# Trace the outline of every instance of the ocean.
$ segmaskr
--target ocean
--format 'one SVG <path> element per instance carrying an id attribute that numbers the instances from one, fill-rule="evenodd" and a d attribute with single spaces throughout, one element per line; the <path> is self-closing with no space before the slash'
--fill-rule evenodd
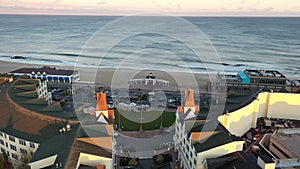
<path id="1" fill-rule="evenodd" d="M 180 18 L 202 31 L 203 35 L 215 50 L 219 58 L 219 61 L 200 59 L 194 59 L 191 53 L 192 49 L 188 49 L 180 39 L 173 39 L 163 34 L 157 34 L 141 32 L 141 30 L 137 30 L 136 35 L 123 40 L 115 45 L 109 52 L 101 64 L 94 64 L 100 54 L 98 49 L 96 51 L 97 45 L 106 44 L 103 41 L 90 48 L 89 39 L 101 34 L 101 30 L 109 23 L 113 23 L 121 17 L 113 16 L 45 16 L 23 15 L 0 15 L 0 60 L 13 62 L 30 63 L 45 65 L 99 67 L 113 67 L 146 68 L 175 70 L 187 69 L 196 72 L 218 72 L 222 64 L 224 72 L 233 73 L 247 69 L 276 69 L 288 76 L 300 76 L 300 18 L 296 17 L 184 17 Z M 102 31 L 114 38 L 126 30 L 126 26 L 119 26 L 118 30 Z M 177 33 L 188 35 L 189 41 L 193 41 L 193 33 L 188 29 L 183 29 Z M 26 56 L 26 59 L 11 59 L 11 56 Z M 82 62 L 78 63 L 79 60 L 91 60 L 86 62 Z M 177 28 L 170 28 L 170 30 L 177 30 Z M 180 61 L 175 61 L 178 56 Z M 98 29 L 100 34 L 95 33 Z M 88 52 L 84 51 L 89 48 Z M 202 62 L 206 62 L 205 66 Z"/>

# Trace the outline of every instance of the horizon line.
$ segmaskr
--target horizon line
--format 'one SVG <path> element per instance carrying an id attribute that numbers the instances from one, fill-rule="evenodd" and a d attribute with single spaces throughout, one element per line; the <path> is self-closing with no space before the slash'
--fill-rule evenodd
<path id="1" fill-rule="evenodd" d="M 138 15 L 130 14 L 126 15 L 118 14 L 54 14 L 48 13 L 50 14 L 40 13 L 0 13 L 0 15 L 16 15 L 39 16 L 108 16 L 115 17 L 134 16 L 140 16 Z M 141 15 L 144 16 L 154 16 L 152 17 L 159 16 L 168 16 L 186 17 L 279 17 L 291 17 L 295 18 L 300 17 L 300 15 L 179 15 L 170 14 L 166 15 Z"/>

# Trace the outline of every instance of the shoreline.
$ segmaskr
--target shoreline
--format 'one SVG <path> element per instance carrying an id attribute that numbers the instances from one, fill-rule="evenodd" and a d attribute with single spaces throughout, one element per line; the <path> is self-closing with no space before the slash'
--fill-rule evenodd
<path id="1" fill-rule="evenodd" d="M 186 86 L 194 87 L 196 82 L 199 88 L 205 87 L 209 81 L 209 76 L 215 76 L 216 74 L 209 73 L 187 72 L 180 72 L 172 71 L 164 70 L 166 71 L 158 70 L 153 70 L 147 69 L 141 70 L 126 68 L 122 68 L 118 69 L 114 68 L 98 68 L 79 67 L 67 66 L 63 67 L 63 66 L 50 65 L 50 67 L 54 67 L 58 69 L 74 70 L 80 72 L 80 81 L 84 82 L 88 82 L 106 85 L 110 85 L 112 81 L 116 84 L 116 81 L 121 84 L 128 83 L 128 77 L 133 76 L 131 77 L 138 78 L 143 78 L 147 76 L 150 72 L 159 79 L 161 79 L 169 81 L 171 85 L 178 85 L 183 84 Z M 6 73 L 22 68 L 34 68 L 38 67 L 47 66 L 47 65 L 32 64 L 16 63 L 17 62 L 0 61 L 0 73 Z"/>

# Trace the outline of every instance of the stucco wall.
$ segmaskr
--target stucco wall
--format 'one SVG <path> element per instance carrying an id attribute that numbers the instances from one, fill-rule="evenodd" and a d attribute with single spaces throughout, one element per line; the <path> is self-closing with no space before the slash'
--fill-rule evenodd
<path id="1" fill-rule="evenodd" d="M 300 94 L 282 93 L 271 93 L 265 92 L 259 94 L 255 100 L 246 106 L 240 109 L 230 113 L 218 117 L 218 119 L 222 125 L 228 129 L 231 133 L 236 135 L 241 136 L 247 132 L 251 128 L 255 128 L 256 126 L 257 118 L 263 117 L 276 118 L 293 119 L 300 120 L 300 110 L 299 112 L 300 104 Z"/>
<path id="2" fill-rule="evenodd" d="M 80 156 L 78 164 L 80 165 L 80 164 L 84 165 L 93 166 L 95 167 L 99 165 L 105 165 L 106 169 L 108 169 L 112 168 L 112 159 L 98 156 L 90 155 L 91 154 L 80 153 Z"/>
<path id="3" fill-rule="evenodd" d="M 32 163 L 29 164 L 31 168 L 32 169 L 38 169 L 46 167 L 53 165 L 57 157 L 57 155 L 56 155 L 49 157 L 36 162 Z M 59 164 L 58 167 L 60 167 Z"/>
<path id="4" fill-rule="evenodd" d="M 219 157 L 224 155 L 243 150 L 243 147 L 244 141 L 235 141 L 218 147 L 213 148 L 203 152 L 198 153 L 198 160 L 199 164 L 204 163 L 202 162 L 206 159 Z M 199 168 L 203 168 L 203 165 L 199 165 Z"/>
<path id="5" fill-rule="evenodd" d="M 276 93 L 272 93 L 271 97 L 270 97 L 268 113 L 267 117 L 274 118 L 282 118 L 291 119 L 300 120 L 300 94 L 294 94 Z"/>

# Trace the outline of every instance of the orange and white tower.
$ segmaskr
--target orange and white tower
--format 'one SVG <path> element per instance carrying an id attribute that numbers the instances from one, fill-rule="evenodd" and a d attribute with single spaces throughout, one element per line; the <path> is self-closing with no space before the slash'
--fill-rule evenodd
<path id="1" fill-rule="evenodd" d="M 184 120 L 186 120 L 191 119 L 196 117 L 196 113 L 198 113 L 200 109 L 198 104 L 196 107 L 194 97 L 195 97 L 194 94 L 194 90 L 192 89 L 187 89 L 185 92 L 185 102 L 183 107 L 183 111 L 182 109 L 181 107 L 181 112 L 182 110 L 184 114 Z"/>
<path id="2" fill-rule="evenodd" d="M 109 124 L 113 122 L 114 118 L 114 110 L 110 110 L 108 107 L 108 105 L 106 99 L 106 93 L 100 92 L 101 93 L 97 93 L 97 104 L 95 114 L 96 117 L 99 117 L 97 121 L 97 122 Z"/>

